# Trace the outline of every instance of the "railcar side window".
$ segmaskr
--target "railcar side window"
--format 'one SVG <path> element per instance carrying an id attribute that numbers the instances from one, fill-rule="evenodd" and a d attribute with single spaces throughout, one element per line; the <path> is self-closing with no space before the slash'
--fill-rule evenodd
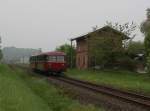
<path id="1" fill-rule="evenodd" d="M 56 62 L 56 56 L 49 56 L 48 59 L 48 61 L 55 62 Z"/>
<path id="2" fill-rule="evenodd" d="M 57 56 L 57 61 L 60 62 L 64 62 L 64 56 Z"/>

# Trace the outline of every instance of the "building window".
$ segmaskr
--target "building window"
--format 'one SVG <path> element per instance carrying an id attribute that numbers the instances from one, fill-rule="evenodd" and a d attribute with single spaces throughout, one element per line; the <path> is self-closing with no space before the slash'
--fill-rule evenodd
<path id="1" fill-rule="evenodd" d="M 78 58 L 78 64 L 80 67 L 80 61 L 81 63 L 80 59 L 80 55 Z"/>
<path id="2" fill-rule="evenodd" d="M 78 47 L 78 51 L 81 51 L 81 49 L 79 45 Z"/>
<path id="3" fill-rule="evenodd" d="M 85 66 L 85 56 L 83 56 L 83 66 Z"/>

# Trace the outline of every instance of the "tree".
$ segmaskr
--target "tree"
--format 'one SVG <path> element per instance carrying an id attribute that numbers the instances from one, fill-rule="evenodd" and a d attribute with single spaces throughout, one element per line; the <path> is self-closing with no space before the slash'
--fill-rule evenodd
<path id="1" fill-rule="evenodd" d="M 0 60 L 2 60 L 3 56 L 2 50 L 0 50 Z"/>
<path id="2" fill-rule="evenodd" d="M 148 71 L 150 72 L 150 8 L 148 8 L 147 11 L 147 17 L 145 21 L 141 24 L 141 32 L 145 35 L 145 39 L 144 42 L 146 54 L 147 62 Z"/>
<path id="3" fill-rule="evenodd" d="M 129 39 L 124 40 L 123 43 L 124 47 L 127 48 L 130 42 L 134 39 L 136 35 L 134 31 L 136 30 L 137 26 L 134 22 L 131 23 L 127 22 L 123 24 L 119 24 L 118 22 L 114 23 L 106 21 L 106 25 L 107 25 L 114 29 L 119 31 L 120 32 L 124 33 L 128 38 L 129 36 Z"/>
<path id="4" fill-rule="evenodd" d="M 66 53 L 67 57 L 67 62 L 69 67 L 71 67 L 71 60 L 72 58 L 72 66 L 75 67 L 75 62 L 76 58 L 75 53 L 75 47 L 73 46 L 72 48 L 71 45 L 67 44 L 63 44 L 65 45 L 62 45 L 56 48 L 57 51 L 61 51 L 65 53 Z M 71 56 L 72 56 L 73 57 L 71 57 Z"/>
<path id="5" fill-rule="evenodd" d="M 88 43 L 88 54 L 90 62 L 89 62 L 91 67 L 95 66 L 99 66 L 100 68 L 104 68 L 108 66 L 112 66 L 113 64 L 119 56 L 121 56 L 124 50 L 123 51 L 122 44 L 122 37 L 121 35 L 113 34 L 115 33 L 111 31 L 113 30 L 109 28 L 106 29 L 110 31 L 106 33 L 105 32 L 100 35 L 99 34 L 101 33 L 94 32 L 89 36 L 92 36 L 87 39 Z M 102 37 L 99 37 L 100 36 Z"/>
<path id="6" fill-rule="evenodd" d="M 145 11 L 147 11 L 147 15 L 146 13 L 147 17 L 146 19 L 143 23 L 142 21 L 141 27 L 141 31 L 146 37 L 146 35 L 150 30 L 150 8 L 149 8 Z"/>
<path id="7" fill-rule="evenodd" d="M 0 59 L 1 61 L 3 57 L 2 48 L 1 50 L 2 45 L 1 47 L 2 40 L 0 36 Z"/>
<path id="8" fill-rule="evenodd" d="M 138 54 L 142 53 L 145 54 L 145 50 L 144 43 L 140 41 L 132 41 L 131 43 L 130 41 L 127 51 L 128 54 L 131 58 L 133 56 L 134 57 Z"/>
<path id="9" fill-rule="evenodd" d="M 101 38 L 103 37 L 99 38 L 101 37 L 89 40 L 89 52 L 90 52 L 89 54 L 91 62 L 92 63 L 91 66 L 101 66 L 101 68 L 104 68 L 106 64 L 107 66 L 108 62 L 109 64 L 112 58 L 111 58 L 113 51 L 112 53 L 113 49 L 113 46 L 111 37 L 110 39 L 107 38 L 106 40 L 105 37 Z"/>

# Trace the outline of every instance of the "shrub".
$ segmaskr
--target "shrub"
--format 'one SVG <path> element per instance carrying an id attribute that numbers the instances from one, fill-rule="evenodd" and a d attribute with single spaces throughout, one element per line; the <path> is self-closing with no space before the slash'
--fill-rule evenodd
<path id="1" fill-rule="evenodd" d="M 125 56 L 117 60 L 117 66 L 120 68 L 124 69 L 133 70 L 131 71 L 135 70 L 137 62 L 136 60 L 129 58 L 131 57 Z"/>

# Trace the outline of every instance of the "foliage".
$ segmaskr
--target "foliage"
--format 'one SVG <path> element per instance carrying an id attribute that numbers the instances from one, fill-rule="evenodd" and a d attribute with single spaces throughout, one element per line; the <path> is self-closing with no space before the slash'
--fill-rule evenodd
<path id="1" fill-rule="evenodd" d="M 8 66 L 4 65 L 0 65 L 0 99 L 0 111 L 98 111 L 96 110 L 103 111 L 91 105 L 81 105 L 76 101 L 72 100 L 66 96 L 64 95 L 63 90 L 61 90 L 52 85 L 49 84 L 44 78 L 31 74 L 27 74 L 24 70 L 17 68 L 10 69 Z"/>
<path id="2" fill-rule="evenodd" d="M 145 74 L 139 74 L 137 73 L 124 70 L 104 70 L 99 71 L 85 70 L 70 69 L 67 73 L 68 76 L 83 80 L 84 80 L 96 83 L 110 86 L 121 89 L 135 91 L 142 92 L 148 94 L 150 94 L 150 86 L 149 75 Z"/>
<path id="3" fill-rule="evenodd" d="M 141 32 L 145 34 L 145 35 L 149 32 L 150 28 L 150 8 L 148 8 L 147 11 L 147 17 L 145 21 L 141 23 Z"/>
<path id="4" fill-rule="evenodd" d="M 134 32 L 137 27 L 135 23 L 133 22 L 130 24 L 129 22 L 122 24 L 120 24 L 117 22 L 113 24 L 112 22 L 108 22 L 107 20 L 106 24 L 114 29 L 119 31 L 120 32 L 124 33 L 125 35 L 129 37 L 134 38 L 136 34 L 133 34 Z"/>
<path id="5" fill-rule="evenodd" d="M 117 68 L 122 69 L 131 70 L 129 71 L 134 71 L 136 68 L 137 61 L 133 59 L 127 55 L 123 55 L 122 57 L 118 58 L 117 62 L 117 66 L 116 64 Z"/>
<path id="6" fill-rule="evenodd" d="M 1 47 L 2 40 L 0 36 L 0 61 L 1 61 L 3 57 L 2 48 L 1 50 L 2 46 Z"/>
<path id="7" fill-rule="evenodd" d="M 114 38 L 107 33 L 107 34 L 100 35 L 102 36 L 100 38 L 99 35 L 93 34 L 93 37 L 89 38 L 88 41 L 89 48 L 88 49 L 89 53 L 89 57 L 91 61 L 90 64 L 91 62 L 90 66 L 101 66 L 99 67 L 103 68 L 109 64 L 111 64 L 118 58 L 123 54 L 122 41 L 121 43 L 122 39 L 121 36 L 114 35 L 117 37 L 115 38 Z"/>
<path id="8" fill-rule="evenodd" d="M 147 62 L 147 66 L 149 73 L 150 71 L 150 46 L 149 48 L 150 44 L 150 30 L 149 33 L 146 34 L 144 43 L 145 45 L 146 56 Z"/>
<path id="9" fill-rule="evenodd" d="M 0 51 L 0 60 L 4 59 L 3 58 L 3 54 L 1 49 Z"/>
<path id="10" fill-rule="evenodd" d="M 145 54 L 145 50 L 144 43 L 140 41 L 131 41 L 129 44 L 127 51 L 128 55 L 130 55 L 130 57 L 134 56 L 141 53 L 144 54 Z"/>
<path id="11" fill-rule="evenodd" d="M 129 60 L 126 60 L 126 64 L 128 64 L 128 66 L 131 70 L 132 69 L 138 68 L 138 64 L 140 64 L 144 66 L 146 65 L 145 51 L 145 47 L 143 42 L 139 41 L 131 41 L 129 44 L 128 49 L 126 51 L 126 55 L 127 55 Z"/>
<path id="12" fill-rule="evenodd" d="M 149 48 L 150 44 L 150 32 L 148 32 L 145 37 L 144 46 L 145 44 L 145 49 L 147 56 L 149 55 L 150 51 L 150 46 Z"/>
<path id="13" fill-rule="evenodd" d="M 75 67 L 76 53 L 75 55 L 76 51 L 75 53 L 75 47 L 73 46 L 72 48 L 71 45 L 67 44 L 63 44 L 65 45 L 62 45 L 56 48 L 57 51 L 61 51 L 66 53 L 67 57 L 67 62 L 69 67 L 71 67 L 71 58 L 72 60 L 72 66 Z"/>
<path id="14" fill-rule="evenodd" d="M 144 42 L 146 54 L 147 60 L 147 66 L 150 73 L 150 46 L 149 48 L 150 44 L 150 9 L 147 9 L 147 18 L 141 25 L 141 32 L 143 32 L 145 36 L 145 38 Z"/>
<path id="15" fill-rule="evenodd" d="M 124 44 L 123 44 L 125 48 L 127 48 L 129 43 L 133 38 L 134 40 L 135 35 L 136 37 L 135 31 L 137 27 L 137 26 L 134 22 L 130 23 L 128 22 L 123 24 L 119 24 L 118 22 L 115 23 L 109 22 L 107 20 L 106 25 L 107 25 L 114 29 L 119 31 L 120 32 L 121 32 L 127 36 L 128 37 L 130 37 L 130 39 L 128 39 L 124 40 Z"/>

